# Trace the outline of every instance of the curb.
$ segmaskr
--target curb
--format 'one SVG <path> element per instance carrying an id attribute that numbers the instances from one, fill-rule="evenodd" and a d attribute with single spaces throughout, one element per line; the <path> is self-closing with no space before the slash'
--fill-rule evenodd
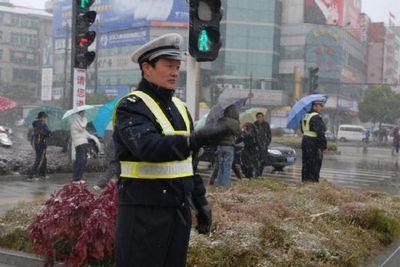
<path id="1" fill-rule="evenodd" d="M 34 255 L 22 252 L 17 251 L 13 251 L 4 249 L 0 249 L 0 263 L 5 264 L 12 265 L 10 266 L 27 267 L 40 267 L 44 266 L 44 261 Z"/>

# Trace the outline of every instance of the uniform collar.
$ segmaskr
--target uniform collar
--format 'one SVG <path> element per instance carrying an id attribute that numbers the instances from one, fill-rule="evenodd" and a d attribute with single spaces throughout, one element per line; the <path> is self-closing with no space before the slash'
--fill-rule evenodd
<path id="1" fill-rule="evenodd" d="M 152 96 L 160 99 L 164 101 L 171 101 L 175 91 L 174 89 L 169 89 L 162 87 L 150 82 L 144 78 L 143 77 L 138 87 L 139 90 L 142 90 L 148 93 Z"/>

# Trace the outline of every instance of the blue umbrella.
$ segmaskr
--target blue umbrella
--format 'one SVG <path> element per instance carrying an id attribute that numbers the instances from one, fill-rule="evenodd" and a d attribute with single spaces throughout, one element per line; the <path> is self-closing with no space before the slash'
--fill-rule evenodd
<path id="1" fill-rule="evenodd" d="M 96 115 L 92 121 L 92 122 L 95 127 L 98 134 L 102 137 L 104 137 L 105 132 L 108 125 L 111 121 L 113 116 L 114 109 L 119 100 L 119 98 L 117 98 L 112 101 L 107 103 L 100 107 Z"/>
<path id="2" fill-rule="evenodd" d="M 307 96 L 306 96 L 299 100 L 292 108 L 288 113 L 287 118 L 287 128 L 294 129 L 296 129 L 300 127 L 301 121 L 306 112 L 311 112 L 312 102 L 317 101 L 322 101 L 326 104 L 328 97 L 327 95 L 317 94 L 312 94 Z"/>
<path id="3" fill-rule="evenodd" d="M 217 104 L 213 106 L 208 114 L 205 124 L 207 126 L 215 126 L 220 118 L 222 118 L 225 109 L 232 105 L 234 105 L 239 109 L 243 107 L 246 103 L 246 101 L 250 98 L 246 97 L 244 98 L 236 98 L 228 99 Z"/>

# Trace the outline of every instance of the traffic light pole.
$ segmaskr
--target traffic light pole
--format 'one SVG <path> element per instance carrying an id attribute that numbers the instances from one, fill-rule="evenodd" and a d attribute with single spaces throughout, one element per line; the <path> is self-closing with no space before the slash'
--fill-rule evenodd
<path id="1" fill-rule="evenodd" d="M 75 40 L 74 40 L 76 33 L 76 23 L 75 19 L 77 14 L 77 8 L 75 3 L 74 5 L 75 0 L 72 0 L 72 11 L 71 30 L 71 52 L 70 71 L 70 109 L 74 108 L 74 65 L 76 49 L 75 48 Z"/>
<path id="2" fill-rule="evenodd" d="M 196 120 L 197 100 L 196 79 L 196 73 L 198 73 L 196 70 L 196 64 L 198 64 L 194 58 L 189 55 L 187 56 L 186 85 L 186 102 L 188 109 L 192 116 L 194 120 Z"/>

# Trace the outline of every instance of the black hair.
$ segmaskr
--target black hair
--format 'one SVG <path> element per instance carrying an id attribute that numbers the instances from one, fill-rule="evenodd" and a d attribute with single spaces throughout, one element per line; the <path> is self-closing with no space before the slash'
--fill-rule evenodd
<path id="1" fill-rule="evenodd" d="M 142 78 L 144 75 L 144 73 L 142 68 L 142 64 L 146 62 L 147 63 L 153 67 L 154 69 L 156 65 L 156 64 L 161 58 L 161 56 L 155 58 L 150 61 L 149 60 L 145 60 L 141 62 L 140 62 L 139 66 L 140 64 L 140 69 L 142 73 Z"/>
<path id="2" fill-rule="evenodd" d="M 40 111 L 37 115 L 37 119 L 47 118 L 48 116 L 44 111 Z"/>
<path id="3" fill-rule="evenodd" d="M 257 118 L 259 116 L 257 115 L 262 115 L 264 118 L 264 114 L 261 112 L 257 112 L 256 115 Z"/>

